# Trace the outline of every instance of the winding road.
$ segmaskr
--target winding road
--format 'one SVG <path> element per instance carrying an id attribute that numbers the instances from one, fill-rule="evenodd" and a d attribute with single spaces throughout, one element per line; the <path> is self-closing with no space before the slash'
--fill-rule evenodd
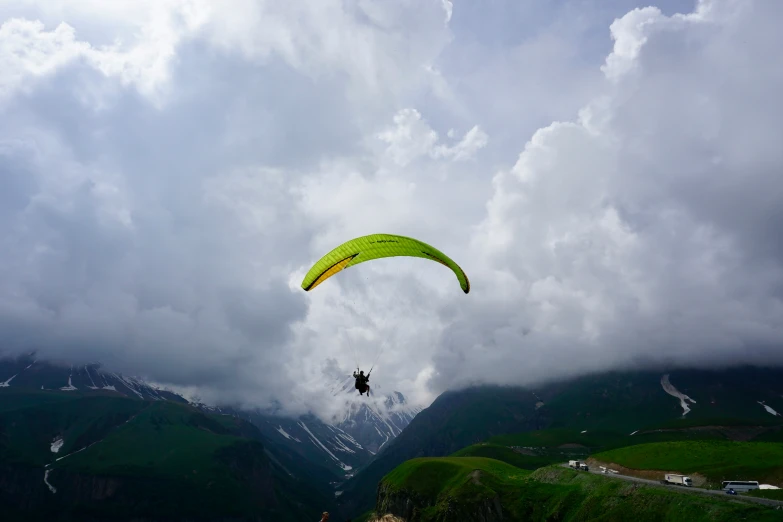
<path id="1" fill-rule="evenodd" d="M 676 488 L 676 491 L 684 493 L 720 496 L 729 500 L 748 502 L 762 504 L 775 507 L 779 509 L 783 510 L 783 501 L 781 501 L 739 494 L 735 496 L 727 495 L 723 490 L 709 489 L 671 485 L 663 485 L 658 481 L 647 479 L 612 473 L 605 473 L 591 469 L 587 472 L 604 477 L 640 483 L 666 489 Z M 566 462 L 560 465 L 572 470 Z"/>

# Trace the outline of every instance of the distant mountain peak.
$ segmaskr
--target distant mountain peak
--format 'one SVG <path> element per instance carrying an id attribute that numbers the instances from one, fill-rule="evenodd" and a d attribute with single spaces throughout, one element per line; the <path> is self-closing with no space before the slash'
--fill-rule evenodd
<path id="1" fill-rule="evenodd" d="M 397 391 L 383 393 L 381 384 L 373 383 L 371 396 L 360 396 L 354 387 L 353 376 L 337 373 L 315 385 L 325 387 L 338 403 L 338 413 L 325 422 L 311 413 L 294 418 L 284 416 L 279 409 L 249 412 L 223 405 L 204 404 L 196 396 L 189 400 L 178 394 L 147 383 L 142 379 L 103 369 L 100 364 L 72 365 L 41 361 L 32 356 L 0 360 L 0 387 L 39 389 L 70 393 L 117 394 L 132 398 L 157 401 L 164 400 L 190 404 L 206 412 L 242 417 L 254 423 L 270 439 L 315 462 L 319 462 L 335 470 L 340 476 L 350 476 L 367 463 L 405 428 L 420 410 L 408 404 L 403 394 Z"/>
<path id="2" fill-rule="evenodd" d="M 98 393 L 116 393 L 124 396 L 150 400 L 171 400 L 177 402 L 187 402 L 184 398 L 174 393 L 152 386 L 139 377 L 130 377 L 119 373 L 103 370 L 100 364 L 94 363 L 83 365 L 69 365 L 40 360 L 32 354 L 12 359 L 0 359 L 0 387 L 12 387 L 62 391 L 66 392 L 91 391 Z"/>

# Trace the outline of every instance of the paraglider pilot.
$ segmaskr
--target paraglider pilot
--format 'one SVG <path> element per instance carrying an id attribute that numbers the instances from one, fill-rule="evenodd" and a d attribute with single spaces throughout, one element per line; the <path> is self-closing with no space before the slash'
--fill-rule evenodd
<path id="1" fill-rule="evenodd" d="M 356 379 L 355 384 L 355 388 L 360 391 L 360 395 L 363 395 L 366 391 L 369 397 L 370 392 L 370 388 L 368 384 L 369 378 L 370 377 L 369 373 L 365 376 L 363 371 L 359 371 L 359 373 L 353 372 L 353 377 Z"/>

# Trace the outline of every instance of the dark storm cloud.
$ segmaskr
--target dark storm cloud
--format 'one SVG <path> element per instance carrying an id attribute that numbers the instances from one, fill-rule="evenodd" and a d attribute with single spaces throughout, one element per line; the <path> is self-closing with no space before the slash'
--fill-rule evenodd
<path id="1" fill-rule="evenodd" d="M 275 398 L 287 409 L 330 409 L 326 383 L 383 353 L 373 376 L 425 404 L 440 390 L 475 382 L 522 383 L 635 364 L 781 363 L 783 262 L 780 240 L 783 154 L 781 129 L 783 73 L 771 50 L 780 48 L 781 7 L 771 2 L 700 1 L 694 14 L 674 15 L 679 2 L 633 12 L 634 1 L 497 2 L 479 9 L 449 2 L 239 2 L 218 10 L 209 2 L 118 2 L 71 5 L 8 3 L 0 12 L 22 18 L 0 22 L 0 163 L 0 333 L 5 351 L 30 351 L 77 362 L 99 360 L 114 369 L 197 392 L 204 399 L 262 405 Z M 377 232 L 401 233 L 430 242 L 456 260 L 469 274 L 473 290 L 465 297 L 450 272 L 437 263 L 399 258 L 360 265 L 305 294 L 298 285 L 311 262 L 350 237 Z"/>
<path id="2" fill-rule="evenodd" d="M 495 176 L 495 194 L 488 207 L 488 217 L 473 238 L 487 269 L 475 282 L 476 298 L 461 308 L 440 341 L 443 347 L 435 356 L 438 389 L 479 381 L 521 383 L 617 367 L 749 364 L 783 364 L 783 307 L 780 290 L 783 279 L 783 251 L 779 249 L 783 182 L 780 176 L 783 104 L 776 93 L 783 87 L 783 68 L 769 59 L 768 49 L 781 45 L 775 23 L 783 18 L 783 9 L 775 3 L 705 1 L 693 15 L 666 17 L 654 9 L 636 10 L 614 24 L 615 49 L 604 70 L 608 79 L 606 94 L 589 105 L 575 124 L 554 124 L 540 132 L 529 142 L 513 170 Z"/>

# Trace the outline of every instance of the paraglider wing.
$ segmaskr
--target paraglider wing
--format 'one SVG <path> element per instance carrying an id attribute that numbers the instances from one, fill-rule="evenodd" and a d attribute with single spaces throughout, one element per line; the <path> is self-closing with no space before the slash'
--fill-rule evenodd
<path id="1" fill-rule="evenodd" d="M 412 238 L 397 235 L 383 234 L 373 234 L 350 240 L 332 250 L 315 263 L 305 276 L 301 286 L 305 291 L 309 291 L 337 273 L 349 267 L 363 262 L 386 257 L 407 256 L 424 258 L 438 262 L 451 269 L 455 274 L 463 291 L 467 294 L 470 289 L 470 284 L 466 274 L 456 263 L 443 253 L 430 245 Z"/>

